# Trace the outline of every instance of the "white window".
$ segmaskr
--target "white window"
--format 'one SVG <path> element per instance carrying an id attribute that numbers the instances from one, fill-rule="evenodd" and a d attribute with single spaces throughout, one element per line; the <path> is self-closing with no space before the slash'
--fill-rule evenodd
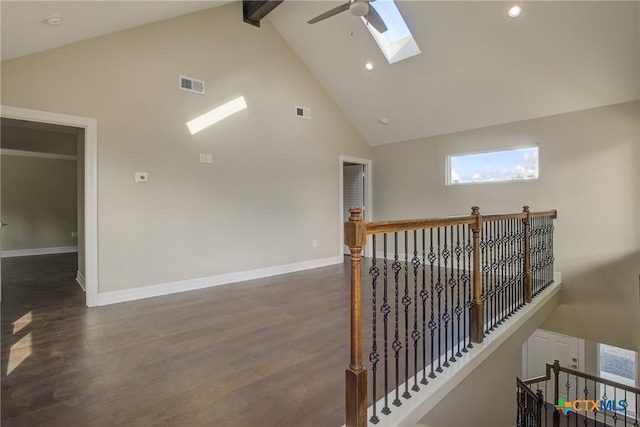
<path id="1" fill-rule="evenodd" d="M 393 0 L 379 0 L 374 3 L 370 3 L 370 7 L 373 7 L 380 16 L 387 27 L 387 31 L 380 33 L 362 17 L 363 21 L 376 41 L 387 60 L 391 64 L 422 53 L 417 44 Z"/>
<path id="2" fill-rule="evenodd" d="M 499 182 L 530 180 L 538 179 L 538 146 L 527 147 L 496 151 L 448 156 L 447 163 L 447 185 L 474 183 Z"/>

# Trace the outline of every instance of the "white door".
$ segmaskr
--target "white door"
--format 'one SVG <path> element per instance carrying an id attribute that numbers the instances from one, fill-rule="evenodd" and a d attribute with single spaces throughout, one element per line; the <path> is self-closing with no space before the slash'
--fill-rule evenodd
<path id="1" fill-rule="evenodd" d="M 350 215 L 349 209 L 353 207 L 359 207 L 363 209 L 363 218 L 364 216 L 365 202 L 364 197 L 365 193 L 364 184 L 364 170 L 365 166 L 357 164 L 345 164 L 343 167 L 343 222 L 347 222 Z M 348 255 L 350 254 L 348 246 L 344 245 L 344 253 Z"/>
<path id="2" fill-rule="evenodd" d="M 553 364 L 554 360 L 559 360 L 560 366 L 578 370 L 582 370 L 581 349 L 583 342 L 577 338 L 538 329 L 534 332 L 523 346 L 523 374 L 525 378 L 531 378 L 544 375 L 546 363 Z M 574 396 L 566 396 L 566 387 L 562 386 L 566 383 L 566 379 L 562 373 L 559 382 L 560 386 L 559 395 L 566 401 L 573 400 Z M 545 391 L 545 395 L 553 398 L 554 393 L 553 388 L 553 375 L 552 380 L 548 381 L 547 391 L 544 384 L 540 384 L 540 388 Z"/>

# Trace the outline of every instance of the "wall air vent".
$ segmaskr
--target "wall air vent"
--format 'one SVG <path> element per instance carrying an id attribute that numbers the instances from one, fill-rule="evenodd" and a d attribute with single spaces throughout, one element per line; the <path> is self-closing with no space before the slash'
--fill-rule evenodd
<path id="1" fill-rule="evenodd" d="M 179 76 L 179 88 L 183 90 L 199 94 L 204 95 L 204 90 L 205 86 L 204 81 L 199 80 L 183 76 Z"/>
<path id="2" fill-rule="evenodd" d="M 295 108 L 296 112 L 296 116 L 300 118 L 310 119 L 311 117 L 311 112 L 310 108 L 296 106 Z"/>

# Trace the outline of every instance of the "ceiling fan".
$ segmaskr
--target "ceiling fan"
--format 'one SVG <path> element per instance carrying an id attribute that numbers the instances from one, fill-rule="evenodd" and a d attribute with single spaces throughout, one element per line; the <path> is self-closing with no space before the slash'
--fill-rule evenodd
<path id="1" fill-rule="evenodd" d="M 351 0 L 346 3 L 328 11 L 308 21 L 309 24 L 313 24 L 333 16 L 344 11 L 349 10 L 350 13 L 355 16 L 363 16 L 378 32 L 383 33 L 387 31 L 387 27 L 381 17 L 374 8 L 372 4 L 375 0 Z"/>

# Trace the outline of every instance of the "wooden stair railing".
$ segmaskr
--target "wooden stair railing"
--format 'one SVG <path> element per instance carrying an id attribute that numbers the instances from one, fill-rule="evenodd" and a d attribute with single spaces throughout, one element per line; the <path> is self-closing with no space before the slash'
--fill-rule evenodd
<path id="1" fill-rule="evenodd" d="M 397 368 L 400 349 L 405 348 L 405 399 L 409 399 L 409 335 L 413 341 L 415 369 L 418 365 L 418 342 L 423 339 L 423 378 L 419 384 L 427 384 L 426 369 L 426 339 L 425 301 L 431 297 L 431 368 L 430 379 L 436 375 L 433 369 L 435 325 L 433 303 L 435 291 L 438 299 L 437 336 L 439 345 L 442 332 L 439 328 L 444 323 L 445 354 L 443 367 L 447 367 L 476 343 L 482 343 L 484 336 L 493 330 L 553 281 L 553 260 L 552 243 L 553 219 L 557 218 L 557 211 L 531 212 L 526 205 L 521 213 L 482 215 L 478 207 L 473 207 L 469 216 L 413 220 L 378 222 L 363 222 L 361 208 L 350 208 L 351 216 L 344 226 L 345 244 L 350 248 L 351 260 L 350 362 L 346 371 L 346 427 L 361 427 L 367 425 L 367 371 L 363 363 L 362 332 L 362 251 L 371 235 L 373 240 L 373 265 L 369 273 L 373 282 L 373 323 L 374 348 L 369 358 L 373 371 L 373 395 L 374 413 L 370 420 L 374 424 L 379 421 L 376 411 L 376 367 L 380 357 L 376 349 L 376 316 L 379 309 L 384 319 L 385 393 L 389 391 L 386 370 L 388 345 L 386 333 L 387 316 L 392 309 L 387 303 L 387 266 L 392 266 L 390 276 L 395 275 L 395 338 L 392 348 L 395 354 Z M 384 236 L 384 257 L 380 260 L 384 268 L 384 305 L 376 306 L 375 294 L 377 277 L 380 273 L 376 261 L 376 236 Z M 405 294 L 402 300 L 405 317 L 405 345 L 400 342 L 398 325 L 399 303 L 399 271 L 404 271 Z M 422 334 L 418 329 L 418 267 L 422 265 Z M 394 259 L 387 258 L 387 234 L 393 235 L 395 244 Z M 399 261 L 398 234 L 403 232 L 405 249 L 404 264 Z M 428 262 L 431 270 L 431 287 L 428 292 L 425 287 L 424 271 Z M 414 243 L 413 257 L 409 263 L 408 231 L 413 233 Z M 409 271 L 413 267 L 414 295 L 408 293 Z M 409 313 L 412 303 L 414 307 L 414 327 L 410 336 Z M 421 231 L 422 259 L 418 256 L 418 231 Z M 532 255 L 535 259 L 536 283 L 532 277 Z M 494 247 L 508 248 L 498 253 L 499 261 L 492 251 Z M 442 372 L 440 350 L 438 346 L 438 372 Z M 428 258 L 426 254 L 426 241 L 430 237 L 431 245 Z M 444 251 L 440 247 L 441 230 L 444 230 Z M 513 270 L 507 285 L 506 265 Z M 440 312 L 441 294 L 444 295 L 444 312 Z M 392 410 L 386 404 L 381 412 L 386 415 Z M 419 389 L 416 371 L 413 392 Z M 402 404 L 396 392 L 395 407 Z M 434 248 L 434 230 L 437 237 L 437 252 Z M 434 271 L 437 271 L 437 284 L 434 291 Z M 442 270 L 446 276 L 443 283 L 439 277 Z M 457 320 L 457 335 L 454 334 L 454 320 Z M 488 280 L 504 281 L 499 283 L 483 283 Z M 396 368 L 396 391 L 399 386 L 398 375 Z M 452 343 L 448 348 L 448 331 Z M 456 339 L 458 352 L 454 354 Z M 452 246 L 447 247 L 447 238 Z M 453 304 L 457 294 L 457 305 Z M 493 260 L 486 254 L 493 254 Z"/>
<path id="2" fill-rule="evenodd" d="M 530 389 L 532 393 L 535 387 L 536 394 L 542 397 L 543 411 L 553 408 L 552 421 L 551 426 L 556 427 L 563 425 L 575 425 L 579 419 L 581 425 L 622 426 L 632 425 L 636 427 L 640 425 L 639 411 L 640 399 L 640 388 L 634 387 L 570 368 L 560 366 L 559 361 L 555 360 L 553 364 L 545 364 L 545 375 L 523 380 L 518 382 Z M 549 402 L 551 394 L 554 400 Z"/>

